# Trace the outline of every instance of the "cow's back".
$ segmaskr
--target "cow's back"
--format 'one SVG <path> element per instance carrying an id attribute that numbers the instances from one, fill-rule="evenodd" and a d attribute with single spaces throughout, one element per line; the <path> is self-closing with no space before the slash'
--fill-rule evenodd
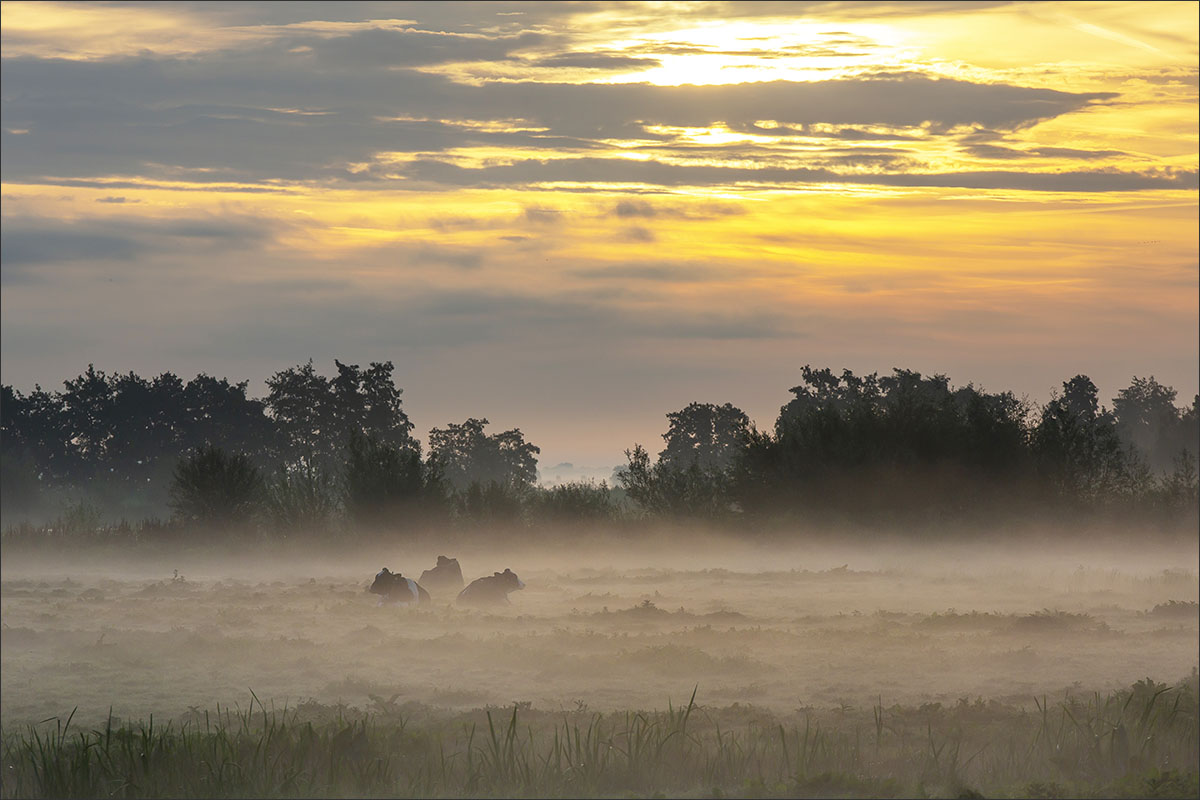
<path id="1" fill-rule="evenodd" d="M 458 603 L 466 605 L 484 606 L 509 604 L 506 590 L 493 575 L 475 580 L 461 591 L 456 599 Z"/>
<path id="2" fill-rule="evenodd" d="M 419 584 L 435 591 L 456 591 L 463 588 L 464 582 L 460 565 L 456 559 L 447 559 L 439 556 L 439 563 L 432 569 L 424 571 L 420 576 Z"/>

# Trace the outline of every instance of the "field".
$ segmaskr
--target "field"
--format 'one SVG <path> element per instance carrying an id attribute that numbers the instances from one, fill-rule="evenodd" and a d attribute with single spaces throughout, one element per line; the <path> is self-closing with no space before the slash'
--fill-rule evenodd
<path id="1" fill-rule="evenodd" d="M 1195 672 L 1200 636 L 1196 544 L 1136 551 L 1051 550 L 1036 544 L 978 547 L 878 545 L 862 548 L 749 546 L 707 541 L 689 546 L 549 547 L 500 554 L 464 545 L 454 549 L 468 580 L 510 566 L 528 584 L 507 607 L 487 612 L 459 609 L 444 595 L 420 610 L 379 605 L 365 590 L 382 565 L 415 576 L 432 565 L 438 549 L 389 546 L 287 561 L 256 550 L 231 561 L 183 551 L 138 557 L 95 556 L 72 562 L 38 553 L 5 552 L 2 566 L 4 794 L 52 793 L 50 757 L 65 759 L 113 729 L 170 736 L 198 736 L 196 748 L 245 742 L 313 735 L 287 781 L 153 784 L 148 771 L 122 785 L 125 794 L 604 794 L 700 793 L 903 794 L 1128 792 L 1194 795 L 1197 738 Z M 590 777 L 557 769 L 573 731 L 625 754 Z M 319 775 L 304 764 L 331 763 L 336 738 L 359 735 L 378 774 Z M 633 741 L 657 746 L 649 773 L 634 770 Z"/>

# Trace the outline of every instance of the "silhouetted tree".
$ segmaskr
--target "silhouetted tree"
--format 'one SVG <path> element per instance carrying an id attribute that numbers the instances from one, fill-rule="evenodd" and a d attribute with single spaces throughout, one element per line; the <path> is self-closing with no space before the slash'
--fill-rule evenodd
<path id="1" fill-rule="evenodd" d="M 461 424 L 450 424 L 444 429 L 433 428 L 430 433 L 429 444 L 431 453 L 441 466 L 445 480 L 455 489 L 462 490 L 476 483 L 485 486 L 490 483 L 522 489 L 532 486 L 537 476 L 537 458 L 540 448 L 526 442 L 520 430 L 515 429 L 492 435 L 483 433 L 489 420 L 470 418 Z"/>
<path id="2" fill-rule="evenodd" d="M 663 436 L 667 447 L 659 453 L 659 462 L 669 469 L 686 469 L 697 464 L 701 469 L 722 471 L 729 468 L 742 449 L 750 421 L 745 413 L 728 403 L 721 406 L 693 402 L 680 411 L 667 414 L 669 429 Z"/>
<path id="3" fill-rule="evenodd" d="M 361 435 L 404 449 L 414 444 L 410 434 L 413 426 L 401 407 L 402 390 L 393 385 L 393 362 L 373 362 L 366 370 L 334 360 L 339 374 L 331 380 L 317 374 L 311 360 L 306 364 L 280 371 L 267 380 L 269 391 L 266 403 L 282 437 L 281 458 L 288 463 L 314 459 L 327 468 L 340 463 L 342 452 L 353 435 Z"/>
<path id="4" fill-rule="evenodd" d="M 340 487 L 334 475 L 313 463 L 302 462 L 282 468 L 266 482 L 264 494 L 264 506 L 271 523 L 277 530 L 285 533 L 322 531 L 330 527 L 339 509 L 339 499 Z"/>
<path id="5" fill-rule="evenodd" d="M 651 465 L 649 455 L 641 445 L 635 444 L 634 449 L 625 451 L 627 463 L 617 474 L 618 481 L 629 497 L 645 511 L 656 516 L 673 516 L 685 518 L 715 518 L 725 515 L 731 510 L 728 495 L 728 484 L 725 473 L 716 469 L 704 469 L 695 461 L 683 469 L 672 467 L 660 461 Z"/>
<path id="6" fill-rule="evenodd" d="M 532 516 L 539 521 L 566 524 L 577 522 L 597 522 L 611 519 L 616 511 L 607 482 L 576 481 L 538 490 L 532 497 Z"/>
<path id="7" fill-rule="evenodd" d="M 281 457 L 287 463 L 319 459 L 326 462 L 334 457 L 335 449 L 344 445 L 345 439 L 338 436 L 333 396 L 329 380 L 316 373 L 311 358 L 306 364 L 282 370 L 267 380 L 268 392 L 266 406 L 281 436 Z"/>
<path id="8" fill-rule="evenodd" d="M 1119 439 L 1113 415 L 1099 405 L 1097 388 L 1087 376 L 1079 375 L 1063 383 L 1063 391 L 1054 397 L 1043 407 L 1039 423 L 1032 433 L 1032 443 L 1041 479 L 1059 496 L 1075 500 L 1091 500 L 1128 489 L 1132 474 L 1129 461 Z"/>
<path id="9" fill-rule="evenodd" d="M 104 372 L 96 370 L 90 363 L 87 371 L 76 379 L 64 381 L 64 390 L 61 394 L 63 437 L 72 445 L 65 478 L 72 483 L 85 484 L 96 476 L 106 459 L 108 446 L 114 435 L 114 399 L 110 384 Z"/>
<path id="10" fill-rule="evenodd" d="M 454 497 L 455 508 L 459 518 L 482 526 L 507 525 L 514 525 L 524 521 L 524 512 L 533 488 L 529 484 L 504 483 L 493 481 L 482 482 L 474 481 L 463 490 L 457 492 Z"/>
<path id="11" fill-rule="evenodd" d="M 1180 452 L 1186 450 L 1195 455 L 1195 445 L 1186 438 L 1184 412 L 1175 407 L 1177 392 L 1172 388 L 1158 383 L 1152 375 L 1148 380 L 1134 376 L 1130 386 L 1119 391 L 1113 402 L 1113 413 L 1119 438 L 1127 445 L 1132 445 L 1140 456 L 1153 471 L 1161 473 L 1172 470 Z"/>
<path id="12" fill-rule="evenodd" d="M 440 500 L 440 478 L 433 463 L 423 464 L 419 447 L 402 447 L 356 432 L 351 435 L 344 470 L 344 503 L 348 514 L 353 521 L 364 524 L 375 524 L 400 521 L 405 514 L 411 514 Z"/>
<path id="13" fill-rule="evenodd" d="M 401 407 L 403 390 L 395 386 L 392 375 L 394 367 L 392 362 L 372 362 L 365 371 L 354 365 L 347 365 L 335 360 L 338 374 L 331 383 L 337 437 L 339 441 L 348 441 L 353 434 L 360 434 L 399 448 L 413 447 L 414 441 L 411 436 L 413 425 Z"/>
<path id="14" fill-rule="evenodd" d="M 231 383 L 225 378 L 218 379 L 201 373 L 185 385 L 183 394 L 185 407 L 181 419 L 177 421 L 181 428 L 180 443 L 183 448 L 192 449 L 211 442 L 244 454 L 261 469 L 276 461 L 280 446 L 276 425 L 266 414 L 266 403 L 247 396 L 248 381 Z"/>
<path id="15" fill-rule="evenodd" d="M 1009 393 L 989 394 L 969 386 L 954 390 L 945 376 L 923 377 L 920 373 L 896 368 L 890 376 L 856 376 L 847 369 L 837 376 L 829 369 L 802 368 L 802 383 L 792 388 L 793 399 L 781 409 L 773 434 L 754 430 L 747 432 L 742 456 L 731 475 L 732 495 L 746 512 L 776 509 L 808 514 L 836 511 L 841 514 L 890 516 L 928 509 L 955 514 L 990 502 L 1001 486 L 1011 485 L 1026 463 L 1025 406 Z"/>
<path id="16" fill-rule="evenodd" d="M 236 453 L 230 454 L 218 447 L 202 446 L 192 455 L 181 459 L 176 468 L 170 492 L 170 505 L 180 519 L 213 527 L 241 525 L 249 523 L 258 511 L 262 498 L 263 480 L 259 471 L 244 454 Z"/>

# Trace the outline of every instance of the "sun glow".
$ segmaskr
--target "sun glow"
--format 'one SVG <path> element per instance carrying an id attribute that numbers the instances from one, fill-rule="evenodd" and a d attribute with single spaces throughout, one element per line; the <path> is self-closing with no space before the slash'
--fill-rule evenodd
<path id="1" fill-rule="evenodd" d="M 825 80 L 885 66 L 902 64 L 911 54 L 904 32 L 886 25 L 859 23 L 831 23 L 791 19 L 769 19 L 731 23 L 712 21 L 694 27 L 649 34 L 611 43 L 612 49 L 658 60 L 662 66 L 605 79 L 607 83 L 644 82 L 667 86 L 687 84 L 729 84 L 777 80 L 813 81 Z"/>

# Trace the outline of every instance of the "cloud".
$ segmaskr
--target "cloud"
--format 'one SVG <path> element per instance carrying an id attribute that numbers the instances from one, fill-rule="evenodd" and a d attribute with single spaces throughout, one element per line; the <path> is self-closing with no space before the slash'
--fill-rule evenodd
<path id="1" fill-rule="evenodd" d="M 472 146 L 563 153 L 601 152 L 613 138 L 670 143 L 675 137 L 650 127 L 706 127 L 720 122 L 732 129 L 770 133 L 757 122 L 775 119 L 777 135 L 789 130 L 828 138 L 889 140 L 901 135 L 899 130 L 923 127 L 929 135 L 969 126 L 1010 131 L 1110 100 L 1112 92 L 1074 93 L 906 74 L 802 83 L 778 81 L 727 86 L 505 82 L 474 86 L 407 69 L 395 69 L 368 59 L 360 66 L 322 61 L 265 47 L 260 51 L 228 53 L 185 60 L 136 58 L 86 63 L 9 57 L 2 74 L 6 124 L 32 133 L 20 135 L 4 132 L 0 161 L 5 180 L 82 179 L 115 176 L 204 183 L 378 181 L 391 172 L 381 153 L 433 154 Z M 353 164 L 371 165 L 364 172 L 349 171 Z M 508 120 L 523 120 L 519 128 L 504 128 Z"/>
<path id="2" fill-rule="evenodd" d="M 525 207 L 523 213 L 524 220 L 535 223 L 555 225 L 562 221 L 564 212 L 560 210 L 538 207 Z"/>
<path id="3" fill-rule="evenodd" d="M 591 281 L 613 281 L 622 282 L 633 281 L 653 283 L 704 283 L 720 276 L 721 272 L 710 264 L 691 263 L 665 264 L 618 263 L 575 269 L 571 271 L 572 275 Z"/>
<path id="4" fill-rule="evenodd" d="M 690 203 L 686 205 L 670 204 L 654 204 L 641 200 L 631 199 L 618 201 L 609 213 L 623 219 L 634 218 L 652 219 L 660 216 L 683 219 L 712 219 L 727 216 L 746 214 L 745 208 L 740 205 L 707 201 Z"/>
<path id="5" fill-rule="evenodd" d="M 95 218 L 74 221 L 5 216 L 0 233 L 0 246 L 5 282 L 23 282 L 37 279 L 39 273 L 30 267 L 74 262 L 117 261 L 131 264 L 153 253 L 173 253 L 183 248 L 201 253 L 259 246 L 274 237 L 280 225 L 275 221 L 250 218 L 211 217 L 169 220 Z"/>
<path id="6" fill-rule="evenodd" d="M 644 243 L 648 243 L 656 241 L 657 237 L 654 232 L 642 226 L 630 226 L 621 231 L 618 238 L 625 241 Z"/>
<path id="7" fill-rule="evenodd" d="M 661 61 L 654 58 L 639 57 L 601 51 L 591 52 L 572 52 L 556 54 L 539 58 L 532 62 L 535 66 L 546 67 L 573 67 L 591 69 L 620 70 L 637 69 L 647 69 L 661 66 Z"/>
<path id="8" fill-rule="evenodd" d="M 485 261 L 484 249 L 458 246 L 423 244 L 418 246 L 406 245 L 399 245 L 380 248 L 377 252 L 396 256 L 401 263 L 416 266 L 449 266 L 464 270 L 478 269 Z"/>
<path id="9" fill-rule="evenodd" d="M 314 61 L 322 68 L 381 70 L 390 68 L 422 66 L 452 62 L 507 60 L 514 51 L 545 43 L 549 37 L 541 33 L 525 32 L 510 36 L 491 36 L 477 33 L 462 34 L 414 29 L 393 30 L 374 28 L 329 38 L 301 37 L 286 43 L 289 48 L 302 45 L 311 48 Z"/>
<path id="10" fill-rule="evenodd" d="M 647 202 L 635 200 L 626 200 L 617 203 L 614 209 L 614 213 L 619 217 L 626 218 L 633 217 L 654 218 L 657 214 L 655 208 Z"/>
<path id="11" fill-rule="evenodd" d="M 649 160 L 573 158 L 548 160 L 526 160 L 507 165 L 472 168 L 431 160 L 418 160 L 406 165 L 403 171 L 409 178 L 459 186 L 499 186 L 554 182 L 571 182 L 597 185 L 627 183 L 684 186 L 750 184 L 767 186 L 823 183 L 888 186 L 1093 192 L 1157 189 L 1194 189 L 1197 185 L 1197 171 L 1184 171 L 1143 173 L 1108 170 L 1037 173 L 1014 171 L 992 171 L 937 173 L 841 173 L 824 168 L 774 167 L 749 168 L 701 165 L 678 165 Z"/>
<path id="12" fill-rule="evenodd" d="M 135 199 L 130 199 L 123 196 L 108 196 L 101 198 L 97 198 L 94 202 L 101 203 L 114 204 L 137 203 L 142 201 Z"/>
<path id="13" fill-rule="evenodd" d="M 1060 147 L 1035 147 L 1025 150 L 989 144 L 973 144 L 963 148 L 966 153 L 982 158 L 1004 160 L 1030 158 L 1061 158 L 1085 160 L 1096 160 L 1111 157 L 1128 155 L 1124 152 L 1116 150 L 1088 150 Z"/>

